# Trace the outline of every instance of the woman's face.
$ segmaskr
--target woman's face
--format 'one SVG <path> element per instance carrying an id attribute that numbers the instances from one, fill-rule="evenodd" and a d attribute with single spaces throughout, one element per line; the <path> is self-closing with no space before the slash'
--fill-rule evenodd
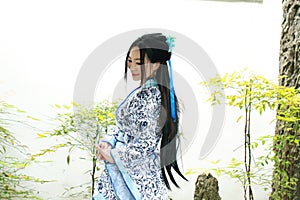
<path id="1" fill-rule="evenodd" d="M 141 80 L 142 75 L 141 68 L 140 51 L 139 47 L 133 47 L 129 53 L 127 64 L 128 68 L 130 69 L 133 80 L 137 81 Z M 154 75 L 160 64 L 158 63 L 151 63 L 147 55 L 146 54 L 144 60 L 145 72 L 145 76 L 146 74 L 145 80 L 150 77 Z"/>

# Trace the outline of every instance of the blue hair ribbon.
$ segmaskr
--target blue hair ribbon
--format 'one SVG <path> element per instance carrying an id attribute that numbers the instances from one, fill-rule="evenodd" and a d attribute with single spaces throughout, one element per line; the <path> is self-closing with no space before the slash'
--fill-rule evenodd
<path id="1" fill-rule="evenodd" d="M 173 119 L 174 122 L 176 122 L 176 106 L 174 90 L 173 80 L 172 67 L 171 61 L 169 58 L 168 62 L 170 70 L 170 84 L 169 82 L 170 88 L 170 95 L 171 111 L 171 115 Z M 169 48 L 168 52 L 172 52 L 173 47 L 174 49 L 175 43 L 175 39 L 172 37 L 168 35 L 167 37 L 166 35 L 166 43 L 168 44 Z"/>
<path id="2" fill-rule="evenodd" d="M 168 60 L 168 62 L 170 69 L 170 96 L 171 110 L 171 114 L 174 121 L 175 123 L 176 121 L 176 107 L 175 98 L 174 89 L 173 80 L 172 69 L 171 60 Z"/>

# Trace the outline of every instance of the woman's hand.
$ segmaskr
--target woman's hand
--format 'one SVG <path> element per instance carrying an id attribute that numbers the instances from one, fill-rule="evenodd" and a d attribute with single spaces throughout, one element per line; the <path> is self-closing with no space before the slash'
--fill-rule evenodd
<path id="1" fill-rule="evenodd" d="M 100 142 L 98 146 L 95 147 L 97 147 L 107 149 L 107 148 L 111 149 L 111 145 L 107 142 Z"/>
<path id="2" fill-rule="evenodd" d="M 105 142 L 100 142 L 100 144 L 98 145 L 96 145 L 97 151 L 98 149 L 97 158 L 101 160 L 105 160 L 110 163 L 114 163 L 114 161 L 110 154 L 111 146 L 109 143 Z"/>

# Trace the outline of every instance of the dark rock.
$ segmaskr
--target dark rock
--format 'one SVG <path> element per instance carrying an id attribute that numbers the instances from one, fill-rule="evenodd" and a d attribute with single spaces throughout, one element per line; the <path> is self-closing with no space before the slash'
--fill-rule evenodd
<path id="1" fill-rule="evenodd" d="M 203 174 L 199 175 L 197 179 L 196 184 L 194 196 L 194 200 L 221 200 L 221 198 L 219 195 L 218 191 L 219 189 L 218 184 L 218 180 L 209 173 L 207 176 L 204 172 Z"/>

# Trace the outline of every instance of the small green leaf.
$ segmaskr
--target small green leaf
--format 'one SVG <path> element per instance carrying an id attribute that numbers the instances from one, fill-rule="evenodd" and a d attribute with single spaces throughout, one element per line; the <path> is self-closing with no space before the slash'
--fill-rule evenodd
<path id="1" fill-rule="evenodd" d="M 70 155 L 68 155 L 67 158 L 67 163 L 69 166 L 70 162 Z"/>
<path id="2" fill-rule="evenodd" d="M 66 109 L 70 109 L 72 107 L 70 106 L 64 105 L 62 106 Z"/>
<path id="3" fill-rule="evenodd" d="M 212 164 L 216 164 L 220 163 L 220 160 L 214 160 L 216 161 L 211 161 Z"/>
<path id="4" fill-rule="evenodd" d="M 48 136 L 44 135 L 46 134 L 40 133 L 38 134 L 37 134 L 39 138 L 46 138 Z"/>
<path id="5" fill-rule="evenodd" d="M 28 118 L 36 121 L 39 121 L 39 119 L 28 115 L 29 116 L 25 116 Z"/>
<path id="6" fill-rule="evenodd" d="M 239 122 L 241 120 L 242 116 L 242 115 L 237 118 L 237 122 Z"/>
<path id="7" fill-rule="evenodd" d="M 259 114 L 262 115 L 263 107 L 260 107 L 259 110 Z"/>
<path id="8" fill-rule="evenodd" d="M 22 113 L 26 113 L 26 111 L 19 109 L 17 109 L 17 112 Z"/>

